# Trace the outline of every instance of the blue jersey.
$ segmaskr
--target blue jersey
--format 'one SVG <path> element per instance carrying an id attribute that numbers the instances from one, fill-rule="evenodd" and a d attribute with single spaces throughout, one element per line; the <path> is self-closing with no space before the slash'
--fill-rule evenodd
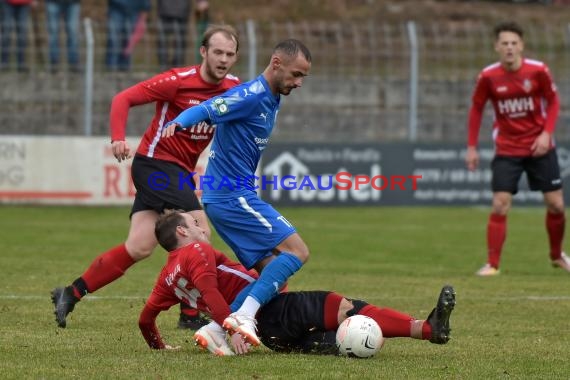
<path id="1" fill-rule="evenodd" d="M 213 203 L 256 193 L 254 176 L 263 151 L 266 147 L 275 124 L 280 102 L 280 95 L 274 96 L 265 78 L 261 75 L 253 80 L 234 87 L 223 94 L 210 99 L 181 113 L 173 122 L 177 122 L 187 127 L 203 120 L 206 114 L 211 123 L 217 125 L 211 149 L 206 173 L 202 179 L 197 179 L 197 186 L 203 190 L 202 203 Z"/>

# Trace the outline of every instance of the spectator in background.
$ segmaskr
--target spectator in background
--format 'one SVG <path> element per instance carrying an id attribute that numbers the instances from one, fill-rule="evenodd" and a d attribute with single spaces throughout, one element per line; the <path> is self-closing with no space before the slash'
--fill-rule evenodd
<path id="1" fill-rule="evenodd" d="M 67 58 L 70 71 L 75 72 L 79 72 L 79 32 L 80 4 L 80 0 L 46 0 L 46 13 L 48 37 L 50 71 L 57 72 L 59 68 L 60 54 L 59 41 L 60 43 L 60 32 L 61 20 L 63 20 L 65 26 L 66 40 Z"/>
<path id="2" fill-rule="evenodd" d="M 158 0 L 157 6 L 158 18 L 158 42 L 157 51 L 159 65 L 163 71 L 168 67 L 180 67 L 184 65 L 187 42 L 188 26 L 191 9 L 191 0 Z M 204 30 L 199 36 L 203 35 Z"/>
<path id="3" fill-rule="evenodd" d="M 24 72 L 29 70 L 26 64 L 26 50 L 28 39 L 28 29 L 30 17 L 30 6 L 36 6 L 35 0 L 1 0 L 0 3 L 2 16 L 1 35 L 1 69 L 7 69 L 10 65 L 10 54 L 12 51 L 16 52 L 18 71 Z M 15 29 L 16 35 L 16 42 L 15 49 L 12 50 L 12 33 Z"/>
<path id="4" fill-rule="evenodd" d="M 202 36 L 206 29 L 207 29 L 210 22 L 209 15 L 209 0 L 196 0 L 196 5 L 194 14 L 195 18 L 197 36 Z M 198 60 L 201 58 L 200 52 L 200 48 L 199 44 L 196 44 L 195 55 L 195 59 Z"/>
<path id="5" fill-rule="evenodd" d="M 126 71 L 130 69 L 131 58 L 131 54 L 135 44 L 141 38 L 145 28 L 147 15 L 150 10 L 150 0 L 108 0 L 107 39 L 106 64 L 108 70 L 115 71 L 115 70 Z"/>

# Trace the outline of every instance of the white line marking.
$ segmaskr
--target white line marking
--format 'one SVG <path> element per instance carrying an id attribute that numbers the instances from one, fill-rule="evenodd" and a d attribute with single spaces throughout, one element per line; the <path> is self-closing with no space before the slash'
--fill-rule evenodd
<path id="1" fill-rule="evenodd" d="M 82 298 L 82 301 L 105 300 L 125 300 L 144 299 L 148 297 L 148 296 L 99 296 L 89 295 Z M 50 299 L 50 293 L 44 296 L 34 295 L 0 295 L 0 299 L 26 300 Z"/>

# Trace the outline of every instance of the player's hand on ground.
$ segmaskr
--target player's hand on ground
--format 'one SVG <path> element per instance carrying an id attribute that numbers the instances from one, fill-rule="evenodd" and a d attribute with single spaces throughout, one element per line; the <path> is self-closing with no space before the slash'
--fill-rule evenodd
<path id="1" fill-rule="evenodd" d="M 479 163 L 479 153 L 478 153 L 476 148 L 474 147 L 468 147 L 467 150 L 465 158 L 466 165 L 468 170 L 473 171 L 478 167 Z"/>
<path id="2" fill-rule="evenodd" d="M 231 334 L 230 341 L 231 345 L 235 353 L 239 355 L 248 353 L 250 349 L 251 345 L 245 341 L 245 339 L 237 332 L 232 335 Z"/>
<path id="3" fill-rule="evenodd" d="M 167 344 L 165 346 L 166 351 L 167 350 L 169 350 L 176 351 L 181 349 L 181 346 L 171 346 Z"/>
<path id="4" fill-rule="evenodd" d="M 112 141 L 112 149 L 114 157 L 120 162 L 131 158 L 131 151 L 130 147 L 126 141 L 122 140 Z"/>
<path id="5" fill-rule="evenodd" d="M 534 157 L 541 156 L 545 155 L 548 151 L 550 147 L 550 142 L 551 138 L 549 133 L 545 131 L 543 131 L 536 139 L 531 147 L 532 154 Z"/>
<path id="6" fill-rule="evenodd" d="M 174 135 L 177 131 L 182 129 L 182 127 L 179 123 L 175 123 L 171 122 L 166 125 L 162 132 L 162 137 L 170 137 Z"/>

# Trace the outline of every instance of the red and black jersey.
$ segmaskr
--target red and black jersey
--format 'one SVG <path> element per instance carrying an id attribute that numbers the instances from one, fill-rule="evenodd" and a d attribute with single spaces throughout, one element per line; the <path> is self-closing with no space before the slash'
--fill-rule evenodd
<path id="1" fill-rule="evenodd" d="M 230 305 L 239 292 L 259 277 L 255 271 L 248 271 L 240 264 L 230 259 L 207 243 L 201 242 L 196 242 L 169 253 L 167 264 L 163 268 L 140 316 L 139 326 L 143 335 L 152 348 L 165 348 L 155 324 L 156 316 L 161 312 L 182 301 L 196 309 L 211 315 L 212 319 L 222 325 L 223 321 L 230 313 Z"/>
<path id="2" fill-rule="evenodd" d="M 531 147 L 537 137 L 544 131 L 553 134 L 559 111 L 559 101 L 556 87 L 547 66 L 539 61 L 528 59 L 523 59 L 521 67 L 513 72 L 505 70 L 499 62 L 485 68 L 479 75 L 472 99 L 472 104 L 469 115 L 468 134 L 468 146 L 476 147 L 485 103 L 490 99 L 494 108 L 495 118 L 493 126 L 493 132 L 496 148 L 496 154 L 511 156 L 528 156 L 532 154 Z"/>
<path id="3" fill-rule="evenodd" d="M 137 152 L 142 155 L 176 163 L 190 172 L 194 171 L 198 159 L 201 153 L 208 145 L 213 138 L 214 126 L 203 123 L 193 126 L 169 138 L 163 139 L 161 135 L 164 125 L 175 118 L 181 112 L 210 98 L 220 94 L 240 83 L 238 78 L 229 74 L 218 84 L 212 84 L 205 81 L 200 74 L 200 65 L 183 68 L 174 68 L 135 85 L 121 92 L 114 97 L 110 117 L 111 140 L 125 140 L 128 111 L 131 106 L 156 102 L 155 114 L 140 142 Z"/>

